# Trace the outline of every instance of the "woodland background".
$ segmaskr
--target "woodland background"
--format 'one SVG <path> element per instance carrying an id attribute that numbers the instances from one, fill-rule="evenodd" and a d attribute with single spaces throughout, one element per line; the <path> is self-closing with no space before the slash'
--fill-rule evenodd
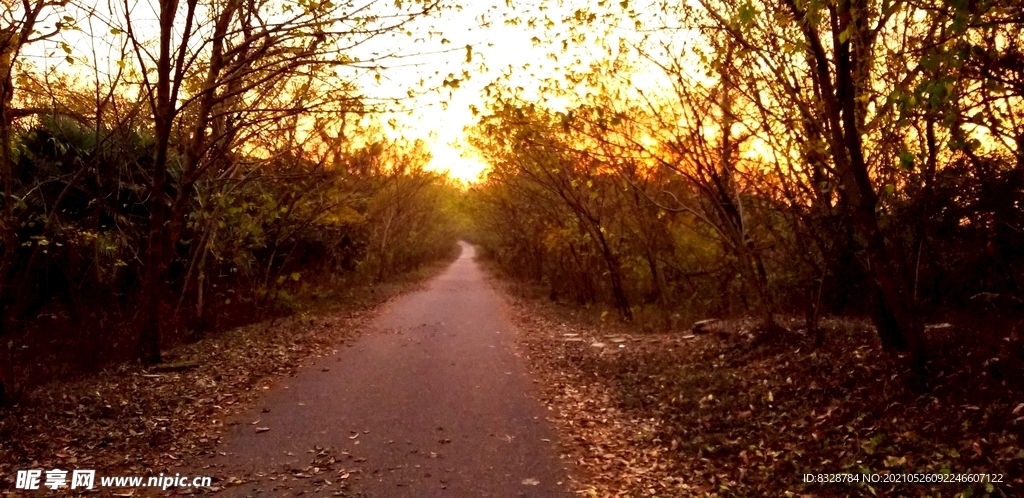
<path id="1" fill-rule="evenodd" d="M 3 186 L 0 300 L 4 391 L 15 391 L 57 364 L 38 360 L 57 350 L 96 364 L 133 357 L 158 364 L 162 345 L 201 338 L 206 331 L 289 309 L 299 295 L 326 283 L 350 287 L 383 280 L 447 256 L 457 236 L 471 239 L 507 274 L 542 285 L 552 300 L 612 308 L 622 319 L 670 329 L 699 318 L 757 316 L 761 338 L 783 335 L 778 317 L 800 315 L 819 345 L 826 337 L 819 320 L 832 315 L 870 316 L 883 348 L 903 353 L 920 373 L 927 363 L 928 321 L 968 322 L 1013 370 L 1024 358 L 1019 333 L 1024 245 L 1024 53 L 1019 49 L 1024 8 L 1012 1 L 734 0 L 642 4 L 600 2 L 586 7 L 559 4 L 559 12 L 524 4 L 511 5 L 503 23 L 548 29 L 548 39 L 534 38 L 554 62 L 567 58 L 556 72 L 511 67 L 488 87 L 468 135 L 478 157 L 493 168 L 468 190 L 423 167 L 431 157 L 424 142 L 393 141 L 362 117 L 383 113 L 395 100 L 370 96 L 358 78 L 378 76 L 407 52 L 387 44 L 360 57 L 352 55 L 381 37 L 411 36 L 414 21 L 442 17 L 457 5 L 427 2 L 362 5 L 329 1 L 163 0 L 145 6 L 76 4 L 63 0 L 4 4 L 0 82 L 0 175 Z M 590 58 L 574 59 L 572 47 L 590 47 Z M 440 86 L 456 90 L 460 80 L 449 77 Z"/>
<path id="2" fill-rule="evenodd" d="M 452 73 L 432 83 L 401 82 L 401 95 L 374 95 L 369 85 L 417 55 L 452 53 L 473 62 L 474 46 L 455 47 L 431 25 L 463 7 L 434 1 L 356 3 L 327 0 L 157 0 L 135 3 L 10 0 L 0 4 L 0 377 L 0 437 L 11 460 L 0 465 L 74 458 L 73 439 L 114 466 L 160 461 L 173 445 L 201 455 L 216 441 L 212 410 L 194 411 L 193 400 L 254 399 L 264 376 L 286 373 L 311 354 L 358 330 L 357 322 L 334 316 L 319 325 L 297 313 L 313 302 L 346 299 L 451 256 L 458 238 L 472 241 L 493 269 L 540 300 L 509 299 L 524 350 L 588 496 L 775 496 L 794 492 L 836 496 L 893 494 L 1010 496 L 1022 485 L 1024 321 L 1024 5 L 1012 0 L 695 0 L 684 2 L 507 2 L 492 6 L 478 28 L 494 23 L 528 34 L 546 59 L 494 71 Z M 451 92 L 482 75 L 489 78 L 465 135 L 472 154 L 491 169 L 468 186 L 425 168 L 431 156 L 427 142 L 389 139 L 384 117 L 430 91 Z M 1005 473 L 1003 483 L 873 487 L 809 486 L 798 475 L 821 470 L 850 472 Z M 105 373 L 18 401 L 27 387 L 121 363 Z M 180 350 L 193 364 L 166 378 L 146 373 L 167 365 L 162 350 L 215 335 Z M 296 320 L 214 334 L 217 330 L 287 314 Z M 49 437 L 60 417 L 70 421 L 61 440 Z M 693 330 L 691 323 L 704 318 L 723 319 Z"/>
<path id="3" fill-rule="evenodd" d="M 327 288 L 355 288 L 385 281 L 452 254 L 459 188 L 444 175 L 423 169 L 431 157 L 423 142 L 388 139 L 381 126 L 362 119 L 399 106 L 393 99 L 371 97 L 355 82 L 401 61 L 408 53 L 386 45 L 355 58 L 355 49 L 441 11 L 437 2 L 369 9 L 329 2 L 305 2 L 168 0 L 151 4 L 95 4 L 54 1 L 4 2 L 0 29 L 0 165 L 2 196 L 0 259 L 0 397 L 12 398 L 27 385 L 133 358 L 160 363 L 162 347 L 200 339 L 206 332 L 285 313 Z"/>
<path id="4" fill-rule="evenodd" d="M 921 370 L 929 344 L 925 321 L 954 323 L 985 336 L 980 341 L 997 350 L 1010 348 L 1017 373 L 1023 357 L 1019 333 L 1024 245 L 1024 58 L 1021 47 L 1024 10 L 1018 2 L 818 0 L 699 0 L 685 3 L 607 3 L 574 12 L 567 40 L 600 46 L 605 56 L 570 66 L 576 69 L 527 87 L 514 73 L 492 84 L 471 139 L 493 170 L 468 195 L 479 206 L 476 238 L 506 273 L 544 285 L 551 299 L 585 304 L 608 303 L 626 320 L 641 319 L 657 327 L 704 318 L 753 315 L 761 319 L 764 336 L 778 336 L 777 317 L 798 315 L 820 345 L 825 333 L 817 326 L 823 316 L 870 316 L 884 349 L 903 352 Z"/>

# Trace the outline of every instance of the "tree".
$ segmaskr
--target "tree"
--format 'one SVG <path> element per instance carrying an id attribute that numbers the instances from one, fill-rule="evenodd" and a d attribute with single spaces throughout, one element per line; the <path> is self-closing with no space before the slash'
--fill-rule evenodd
<path id="1" fill-rule="evenodd" d="M 153 116 L 156 144 L 151 172 L 148 240 L 143 291 L 146 301 L 140 322 L 140 356 L 146 363 L 160 362 L 159 343 L 164 283 L 173 249 L 181 235 L 193 186 L 215 163 L 208 154 L 229 147 L 237 126 L 231 118 L 235 117 L 254 123 L 305 113 L 328 102 L 337 102 L 329 92 L 333 67 L 360 67 L 375 61 L 358 62 L 345 52 L 373 38 L 402 29 L 410 20 L 429 15 L 440 8 L 439 2 L 423 2 L 389 17 L 367 12 L 370 6 L 337 6 L 331 2 L 302 3 L 298 7 L 270 2 L 216 1 L 201 7 L 198 0 L 159 0 L 158 7 L 157 55 L 149 53 L 143 31 L 146 21 L 139 19 L 128 2 L 124 6 L 122 31 L 131 42 L 142 77 L 143 92 Z M 287 95 L 292 104 L 282 108 L 257 105 L 275 95 Z M 168 192 L 168 174 L 173 161 L 179 177 L 176 192 Z M 209 136 L 211 125 L 218 136 Z M 172 155 L 171 142 L 178 144 Z"/>

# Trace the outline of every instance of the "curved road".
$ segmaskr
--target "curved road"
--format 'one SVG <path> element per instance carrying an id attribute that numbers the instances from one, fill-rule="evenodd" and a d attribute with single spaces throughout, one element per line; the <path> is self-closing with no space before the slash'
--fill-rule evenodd
<path id="1" fill-rule="evenodd" d="M 565 468 L 556 456 L 555 436 L 535 395 L 531 379 L 514 351 L 514 329 L 503 315 L 500 299 L 473 258 L 473 247 L 461 241 L 462 253 L 454 263 L 420 290 L 403 296 L 389 304 L 363 336 L 337 353 L 301 370 L 296 376 L 279 381 L 254 410 L 242 416 L 224 439 L 215 462 L 217 476 L 243 476 L 247 484 L 228 488 L 222 496 L 283 496 L 287 495 L 393 497 L 546 497 L 569 496 Z"/>

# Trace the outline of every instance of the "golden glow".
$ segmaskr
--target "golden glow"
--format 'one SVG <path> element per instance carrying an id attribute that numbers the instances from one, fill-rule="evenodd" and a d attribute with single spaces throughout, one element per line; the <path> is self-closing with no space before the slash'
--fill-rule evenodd
<path id="1" fill-rule="evenodd" d="M 453 90 L 446 107 L 438 102 L 397 119 L 398 125 L 395 132 L 409 140 L 420 139 L 426 141 L 432 157 L 426 168 L 434 171 L 447 172 L 450 177 L 467 183 L 475 182 L 488 166 L 472 156 L 472 151 L 464 139 L 464 128 L 473 124 L 474 118 L 469 105 L 482 106 L 482 100 L 472 86 Z M 427 96 L 419 100 L 427 100 L 431 97 Z"/>
<path id="2" fill-rule="evenodd" d="M 463 3 L 461 9 L 446 12 L 443 19 L 432 19 L 429 23 L 449 41 L 446 47 L 456 47 L 449 55 L 424 57 L 422 64 L 388 69 L 382 81 L 369 86 L 387 89 L 397 95 L 405 92 L 410 82 L 425 81 L 424 87 L 441 86 L 440 92 L 428 92 L 413 99 L 411 112 L 391 115 L 395 127 L 391 133 L 409 140 L 421 139 L 426 141 L 433 157 L 427 168 L 437 171 L 447 171 L 452 178 L 467 182 L 476 182 L 488 166 L 474 156 L 472 149 L 465 140 L 465 128 L 476 122 L 471 105 L 482 111 L 487 100 L 485 87 L 506 75 L 506 82 L 522 86 L 526 93 L 537 90 L 538 80 L 561 77 L 567 65 L 580 66 L 605 54 L 591 54 L 594 46 L 566 44 L 566 53 L 559 52 L 570 33 L 559 20 L 569 16 L 572 11 L 588 4 L 582 2 L 557 5 L 541 0 L 536 6 L 516 1 L 513 12 L 493 6 L 489 2 Z M 439 85 L 449 74 L 460 79 L 457 89 Z M 465 45 L 472 45 L 472 57 L 467 61 Z M 558 107 L 557 102 L 545 101 L 547 108 Z"/>
<path id="3" fill-rule="evenodd" d="M 585 1 L 549 2 L 545 0 L 527 0 L 511 2 L 455 2 L 437 16 L 417 19 L 404 28 L 357 45 L 348 53 L 355 59 L 379 61 L 380 74 L 368 63 L 361 68 L 343 67 L 338 76 L 361 86 L 369 100 L 411 110 L 374 116 L 373 122 L 393 138 L 409 141 L 424 140 L 432 156 L 428 169 L 448 172 L 452 178 L 474 183 L 486 168 L 464 140 L 465 128 L 477 121 L 469 106 L 482 110 L 487 99 L 484 88 L 498 79 L 524 88 L 523 96 L 538 99 L 539 80 L 562 77 L 564 66 L 585 67 L 588 61 L 605 55 L 601 43 L 595 42 L 602 30 L 595 24 L 589 25 L 584 36 L 560 21 L 589 6 Z M 27 52 L 43 74 L 52 69 L 81 78 L 85 84 L 106 85 L 126 62 L 130 70 L 138 64 L 134 53 L 122 46 L 124 34 L 112 34 L 111 28 L 123 27 L 124 9 L 115 2 L 109 25 L 91 19 L 79 6 L 68 7 L 73 16 L 88 21 L 80 31 L 68 30 L 55 39 L 29 46 Z M 149 28 L 157 11 L 153 0 L 144 0 L 131 12 L 138 25 Z M 358 3 L 385 14 L 391 13 L 391 1 L 362 0 Z M 68 64 L 62 44 L 66 43 L 77 62 Z M 557 109 L 565 103 L 547 100 L 545 106 Z M 60 17 L 53 13 L 43 24 L 56 22 Z M 443 83 L 458 78 L 457 86 Z"/>

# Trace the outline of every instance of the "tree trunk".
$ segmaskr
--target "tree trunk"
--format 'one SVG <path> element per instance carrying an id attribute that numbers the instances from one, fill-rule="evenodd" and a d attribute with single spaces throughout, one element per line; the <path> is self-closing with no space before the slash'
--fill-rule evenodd
<path id="1" fill-rule="evenodd" d="M 661 273 L 658 267 L 656 259 L 652 251 L 648 248 L 645 252 L 645 255 L 651 274 L 652 293 L 648 298 L 649 303 L 658 303 L 662 302 L 664 295 L 664 285 Z"/>
<path id="2" fill-rule="evenodd" d="M 139 358 L 144 364 L 160 363 L 161 311 L 168 251 L 165 233 L 168 215 L 167 197 L 167 166 L 170 136 L 176 105 L 171 86 L 172 60 L 171 47 L 177 4 L 175 0 L 161 0 L 160 5 L 159 22 L 160 26 L 159 41 L 159 54 L 156 70 L 156 87 L 152 102 L 156 145 L 150 188 L 149 236 L 145 259 L 139 338 Z"/>
<path id="3" fill-rule="evenodd" d="M 165 268 L 166 251 L 165 230 L 167 211 L 166 198 L 166 168 L 167 142 L 162 140 L 156 155 L 153 179 L 151 185 L 150 204 L 149 234 L 145 262 L 145 268 L 142 292 L 143 298 L 139 348 L 139 357 L 145 364 L 155 364 L 161 361 L 160 345 L 161 325 L 161 313 Z M 169 129 L 163 132 L 169 133 Z"/>
<path id="4" fill-rule="evenodd" d="M 604 235 L 601 230 L 602 228 L 599 224 L 595 231 L 601 244 L 601 248 L 610 276 L 615 303 L 625 321 L 633 321 L 633 316 L 632 311 L 624 289 L 621 273 L 621 266 L 616 255 L 611 250 Z"/>
<path id="5" fill-rule="evenodd" d="M 876 211 L 878 200 L 863 153 L 857 98 L 869 85 L 863 70 L 865 48 L 853 44 L 868 43 L 867 8 L 858 0 L 843 0 L 831 9 L 833 29 L 833 55 L 830 59 L 814 25 L 809 22 L 806 12 L 793 0 L 785 0 L 808 42 L 814 66 L 814 74 L 828 127 L 828 143 L 841 185 L 843 198 L 852 213 L 854 229 L 866 254 L 866 266 L 869 277 L 879 296 L 879 307 L 873 316 L 881 341 L 890 349 L 908 349 L 912 363 L 917 370 L 924 366 L 920 327 L 899 265 L 894 264 L 879 226 Z M 840 40 L 840 32 L 853 33 L 845 40 Z"/>

